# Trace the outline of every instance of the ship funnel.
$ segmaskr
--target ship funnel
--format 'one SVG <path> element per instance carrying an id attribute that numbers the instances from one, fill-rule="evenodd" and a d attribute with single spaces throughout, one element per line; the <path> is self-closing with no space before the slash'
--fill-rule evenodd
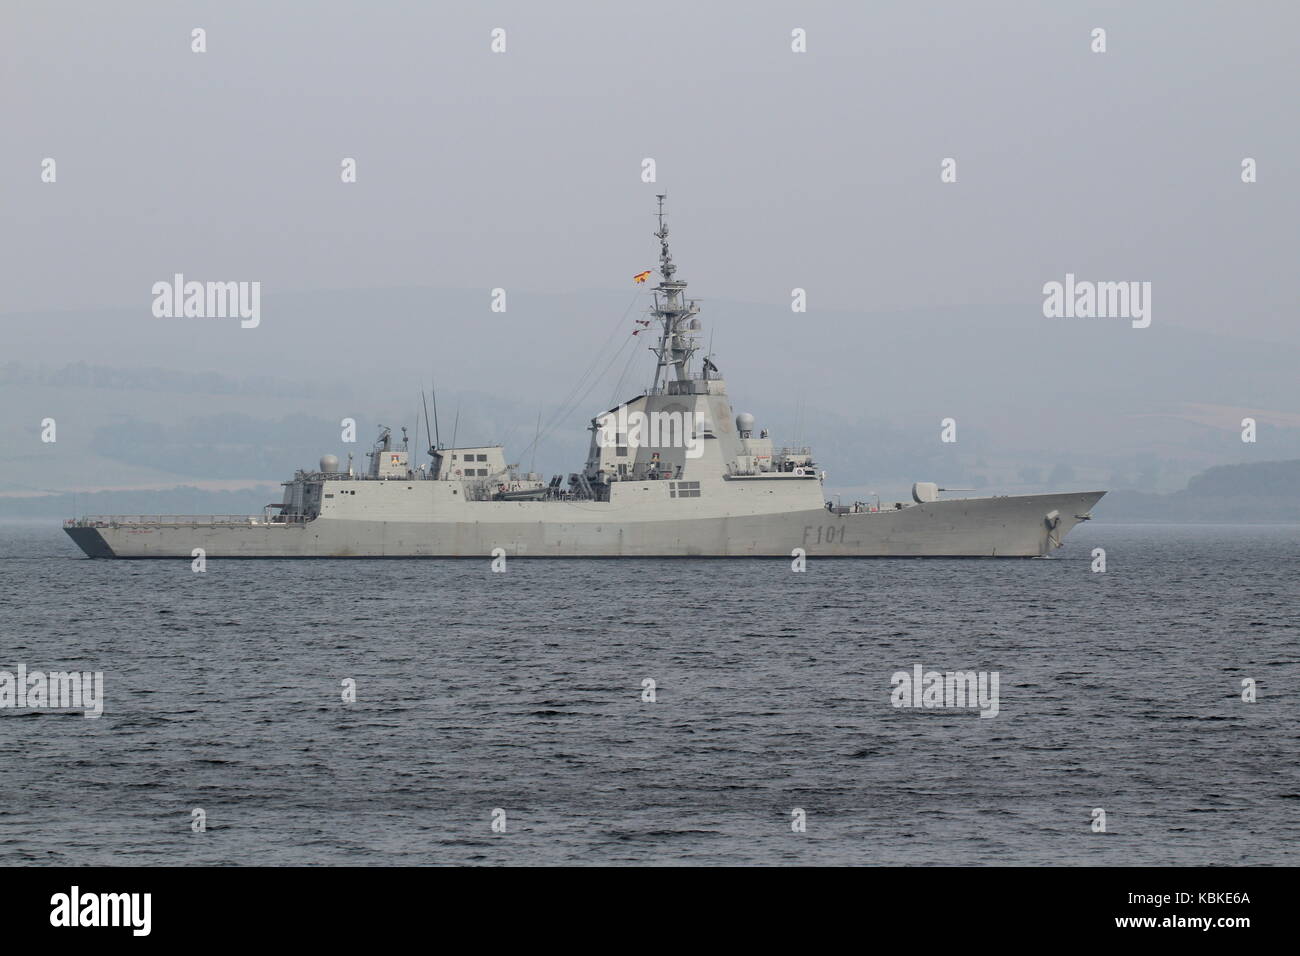
<path id="1" fill-rule="evenodd" d="M 334 474 L 338 473 L 339 467 L 339 460 L 337 456 L 330 454 L 326 454 L 320 458 L 320 472 L 328 474 Z"/>

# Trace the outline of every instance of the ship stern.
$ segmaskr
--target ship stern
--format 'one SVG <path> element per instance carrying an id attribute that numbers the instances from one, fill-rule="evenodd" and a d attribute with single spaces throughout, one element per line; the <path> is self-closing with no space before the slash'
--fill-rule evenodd
<path id="1" fill-rule="evenodd" d="M 98 528 L 67 522 L 64 526 L 64 530 L 68 535 L 82 550 L 89 558 L 110 558 L 117 557 Z"/>

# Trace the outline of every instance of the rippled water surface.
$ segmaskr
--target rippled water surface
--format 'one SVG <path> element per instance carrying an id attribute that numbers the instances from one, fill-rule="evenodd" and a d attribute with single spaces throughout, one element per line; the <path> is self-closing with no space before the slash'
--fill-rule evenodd
<path id="1" fill-rule="evenodd" d="M 1300 528 L 1083 525 L 1052 561 L 812 561 L 803 575 L 781 560 L 512 561 L 506 574 L 491 574 L 488 561 L 218 561 L 197 575 L 186 561 L 87 561 L 56 526 L 0 526 L 0 670 L 103 670 L 104 716 L 0 709 L 0 864 L 764 863 L 875 864 L 1299 864 L 1300 826 Z M 919 663 L 929 670 L 999 671 L 1000 714 L 987 720 L 970 710 L 909 710 L 890 706 L 891 675 Z M 1107 573 L 1090 572 L 1090 550 L 1107 549 Z M 1258 681 L 1258 702 L 1241 702 L 1242 679 Z M 1092 808 L 1106 810 L 1107 833 L 1091 832 Z M 792 832 L 791 809 L 806 810 L 807 832 Z M 192 809 L 207 812 L 207 832 L 191 832 Z M 356 681 L 357 703 L 342 702 L 342 680 Z M 505 810 L 506 833 L 491 831 L 493 809 Z M 642 701 L 644 679 L 655 681 L 655 702 Z"/>

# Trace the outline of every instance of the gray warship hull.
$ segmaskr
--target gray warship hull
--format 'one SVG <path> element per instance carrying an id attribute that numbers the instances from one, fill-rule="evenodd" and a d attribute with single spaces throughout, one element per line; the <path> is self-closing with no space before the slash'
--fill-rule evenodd
<path id="1" fill-rule="evenodd" d="M 591 502 L 466 502 L 464 506 L 481 512 L 463 519 L 379 520 L 320 517 L 304 522 L 167 520 L 160 519 L 124 520 L 68 526 L 66 531 L 88 556 L 124 558 L 190 558 L 198 548 L 209 558 L 489 558 L 496 554 L 526 558 L 690 557 L 790 557 L 800 548 L 809 557 L 1032 557 L 1049 555 L 1104 493 L 1088 492 L 933 501 L 897 509 L 840 514 L 821 508 L 774 514 L 736 514 L 717 517 L 645 518 L 593 515 Z"/>
<path id="2" fill-rule="evenodd" d="M 1030 557 L 1049 555 L 1105 492 L 940 499 L 937 483 L 916 482 L 909 502 L 837 505 L 825 501 L 824 479 L 808 447 L 778 447 L 749 413 L 734 414 L 718 366 L 706 355 L 700 369 L 693 362 L 701 332 L 698 303 L 685 297 L 686 282 L 677 278 L 659 196 L 660 281 L 647 319 L 634 319 L 633 339 L 659 322 L 654 382 L 645 392 L 591 418 L 588 458 L 582 470 L 549 481 L 508 463 L 501 445 L 446 448 L 425 429 L 431 462 L 417 466 L 410 458 L 409 438 L 396 444 L 389 428 L 382 428 L 364 475 L 327 453 L 316 471 L 299 470 L 285 485 L 284 499 L 261 516 L 106 516 L 77 518 L 64 523 L 68 534 L 89 556 L 121 558 L 443 558 L 788 557 Z M 652 273 L 633 276 L 639 284 Z"/>

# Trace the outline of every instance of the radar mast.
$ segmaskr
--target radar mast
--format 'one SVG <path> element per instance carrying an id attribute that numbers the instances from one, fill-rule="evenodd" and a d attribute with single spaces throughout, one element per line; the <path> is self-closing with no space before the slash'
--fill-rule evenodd
<path id="1" fill-rule="evenodd" d="M 660 271 L 663 280 L 654 289 L 655 300 L 652 313 L 662 325 L 661 339 L 657 347 L 651 347 L 658 357 L 653 390 L 658 391 L 662 380 L 666 386 L 669 380 L 665 373 L 670 369 L 674 381 L 690 381 L 693 377 L 690 366 L 692 356 L 699 349 L 695 340 L 701 325 L 694 317 L 699 311 L 696 301 L 684 299 L 687 282 L 674 279 L 676 267 L 672 260 L 668 242 L 669 231 L 664 215 L 664 201 L 667 194 L 658 194 L 658 229 L 654 235 L 661 242 Z"/>

